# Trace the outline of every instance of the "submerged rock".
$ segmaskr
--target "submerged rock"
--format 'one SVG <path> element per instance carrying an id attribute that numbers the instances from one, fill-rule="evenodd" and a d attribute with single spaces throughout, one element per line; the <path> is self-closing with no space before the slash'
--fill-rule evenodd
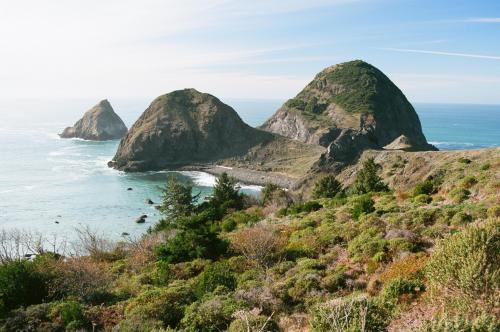
<path id="1" fill-rule="evenodd" d="M 221 159 L 244 155 L 253 147 L 264 142 L 272 140 L 274 135 L 251 127 L 244 123 L 235 111 L 215 97 L 209 94 L 199 92 L 194 89 L 185 89 L 172 92 L 155 99 L 135 123 L 120 143 L 117 153 L 109 165 L 120 170 L 135 171 L 156 170 L 200 163 L 210 163 Z"/>
<path id="2" fill-rule="evenodd" d="M 108 100 L 102 100 L 101 102 L 85 113 L 83 117 L 72 127 L 67 127 L 60 135 L 61 138 L 79 138 L 89 140 L 98 140 L 96 141 L 106 140 L 121 139 L 127 132 L 127 128 L 122 120 L 114 111 Z"/>

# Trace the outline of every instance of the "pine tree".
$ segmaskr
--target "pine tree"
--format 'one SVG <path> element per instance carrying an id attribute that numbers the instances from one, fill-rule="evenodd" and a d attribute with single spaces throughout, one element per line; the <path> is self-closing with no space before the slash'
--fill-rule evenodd
<path id="1" fill-rule="evenodd" d="M 317 181 L 313 190 L 313 198 L 333 198 L 337 194 L 342 192 L 342 184 L 332 175 L 328 175 Z"/>
<path id="2" fill-rule="evenodd" d="M 381 167 L 380 165 L 376 164 L 373 157 L 363 162 L 362 168 L 357 173 L 356 179 L 352 187 L 352 192 L 356 194 L 364 194 L 372 192 L 388 191 L 388 187 L 377 174 Z"/>
<path id="3" fill-rule="evenodd" d="M 191 215 L 194 211 L 196 202 L 200 194 L 193 196 L 192 193 L 192 185 L 181 183 L 175 176 L 170 176 L 167 181 L 167 183 L 163 191 L 162 203 L 159 209 L 165 216 L 169 224 L 175 224 L 182 218 Z"/>

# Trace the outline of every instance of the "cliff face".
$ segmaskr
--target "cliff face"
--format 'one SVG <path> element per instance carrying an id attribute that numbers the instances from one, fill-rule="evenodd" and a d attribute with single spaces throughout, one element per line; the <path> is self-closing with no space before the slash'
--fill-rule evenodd
<path id="1" fill-rule="evenodd" d="M 402 146 L 392 142 L 404 136 L 406 150 L 435 150 L 435 148 L 427 143 L 417 114 L 402 92 L 378 69 L 362 61 L 357 60 L 328 67 L 321 72 L 294 98 L 289 100 L 269 119 L 261 127 L 262 129 L 307 143 L 327 147 L 327 151 L 322 158 L 322 163 L 352 161 L 365 149 L 381 149 L 386 146 Z"/>
<path id="2" fill-rule="evenodd" d="M 67 127 L 60 135 L 61 138 L 80 138 L 90 140 L 109 140 L 122 138 L 127 132 L 127 128 L 122 120 L 114 111 L 108 100 L 102 100 L 101 102 L 85 113 L 83 117 L 72 127 Z"/>
<path id="3" fill-rule="evenodd" d="M 118 150 L 110 166 L 127 171 L 155 170 L 199 163 L 208 163 L 223 159 L 246 154 L 252 147 L 274 139 L 274 135 L 251 127 L 244 123 L 233 109 L 212 95 L 201 93 L 193 89 L 186 89 L 172 92 L 156 98 L 135 123 L 119 145 Z"/>

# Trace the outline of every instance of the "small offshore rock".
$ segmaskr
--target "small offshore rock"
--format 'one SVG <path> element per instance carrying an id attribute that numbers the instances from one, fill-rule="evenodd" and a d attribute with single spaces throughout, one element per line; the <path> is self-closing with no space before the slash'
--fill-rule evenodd
<path id="1" fill-rule="evenodd" d="M 110 103 L 106 100 L 102 100 L 102 101 L 84 114 L 84 116 L 71 127 L 67 127 L 60 135 L 61 138 L 79 138 L 89 140 L 95 140 L 100 141 L 107 140 L 120 139 L 125 136 L 127 132 L 127 128 L 122 120 L 114 111 Z"/>
<path id="2" fill-rule="evenodd" d="M 126 191 L 132 191 L 134 189 L 130 187 L 126 189 L 128 190 Z"/>
<path id="3" fill-rule="evenodd" d="M 120 235 L 125 236 L 129 236 L 130 234 L 126 232 L 122 232 L 122 234 Z"/>
<path id="4" fill-rule="evenodd" d="M 145 200 L 145 203 L 151 205 L 152 205 L 155 203 L 150 199 L 149 198 Z"/>
<path id="5" fill-rule="evenodd" d="M 143 218 L 142 216 L 136 219 L 136 223 L 145 223 L 145 218 Z"/>

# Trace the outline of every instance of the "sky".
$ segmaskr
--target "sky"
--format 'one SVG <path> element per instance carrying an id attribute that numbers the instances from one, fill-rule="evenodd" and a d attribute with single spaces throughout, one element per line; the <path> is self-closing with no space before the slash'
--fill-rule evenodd
<path id="1" fill-rule="evenodd" d="M 225 98 L 286 99 L 294 96 L 325 67 L 348 60 L 362 59 L 381 69 L 398 85 L 412 102 L 500 104 L 500 0 L 251 0 L 177 0 L 0 0 L 0 99 L 43 98 L 151 98 L 175 90 L 190 87 Z"/>

